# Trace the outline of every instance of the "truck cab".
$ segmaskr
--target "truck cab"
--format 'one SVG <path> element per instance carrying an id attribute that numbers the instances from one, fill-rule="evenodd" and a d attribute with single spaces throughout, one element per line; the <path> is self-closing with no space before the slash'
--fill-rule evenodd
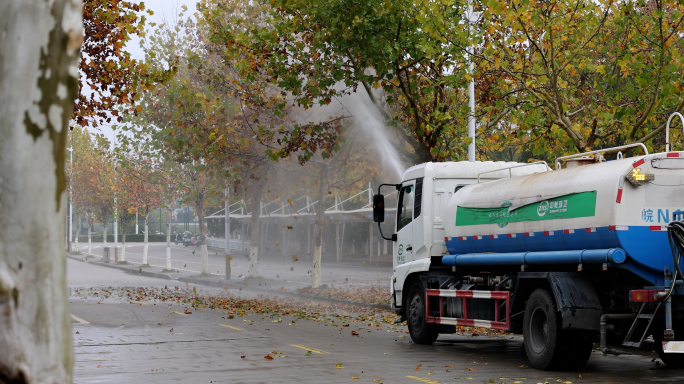
<path id="1" fill-rule="evenodd" d="M 420 274 L 430 269 L 434 258 L 440 258 L 447 253 L 445 242 L 445 215 L 448 202 L 455 193 L 465 186 L 500 179 L 548 171 L 551 169 L 543 162 L 534 163 L 500 162 L 472 162 L 463 161 L 459 162 L 424 163 L 414 166 L 405 171 L 401 183 L 393 185 L 398 191 L 395 234 L 397 239 L 393 243 L 393 275 L 391 285 L 391 302 L 396 313 L 405 318 L 405 296 Z"/>

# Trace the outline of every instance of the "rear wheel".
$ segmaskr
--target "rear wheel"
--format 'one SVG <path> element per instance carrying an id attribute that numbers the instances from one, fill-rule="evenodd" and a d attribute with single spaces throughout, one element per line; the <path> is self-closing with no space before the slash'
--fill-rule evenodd
<path id="1" fill-rule="evenodd" d="M 407 312 L 407 322 L 410 335 L 413 341 L 418 344 L 431 344 L 438 338 L 438 330 L 437 325 L 426 323 L 425 291 L 420 283 L 416 283 L 411 288 L 409 292 Z"/>
<path id="2" fill-rule="evenodd" d="M 523 323 L 524 346 L 529 361 L 534 368 L 545 370 L 554 368 L 560 358 L 560 348 L 558 348 L 560 340 L 558 325 L 558 315 L 555 304 L 549 293 L 543 289 L 537 289 L 530 296 L 526 305 Z"/>
<path id="3" fill-rule="evenodd" d="M 663 335 L 664 327 L 658 327 L 658 329 L 654 331 L 653 336 L 656 346 L 656 351 L 663 363 L 672 368 L 680 368 L 684 367 L 684 354 L 680 353 L 664 353 L 662 344 L 663 340 Z M 684 328 L 675 326 L 675 336 L 681 335 L 681 332 L 684 332 Z"/>

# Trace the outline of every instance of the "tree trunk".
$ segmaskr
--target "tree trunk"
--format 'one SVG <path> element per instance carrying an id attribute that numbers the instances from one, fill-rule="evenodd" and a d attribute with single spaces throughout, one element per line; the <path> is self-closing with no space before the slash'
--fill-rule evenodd
<path id="1" fill-rule="evenodd" d="M 79 237 L 80 236 L 81 222 L 80 217 L 81 219 L 81 214 L 77 211 L 76 217 L 76 221 L 78 224 L 78 230 L 74 232 L 76 232 L 76 234 L 74 240 L 75 246 L 75 250 L 78 251 Z M 72 225 L 73 227 L 73 222 Z"/>
<path id="2" fill-rule="evenodd" d="M 120 262 L 122 263 L 126 261 L 125 257 L 126 247 L 126 232 L 125 227 L 122 236 L 122 244 L 121 253 L 118 262 Z"/>
<path id="3" fill-rule="evenodd" d="M 106 247 L 107 247 L 107 241 L 108 223 L 108 218 L 104 220 L 103 227 L 103 248 Z"/>
<path id="4" fill-rule="evenodd" d="M 170 245 L 171 239 L 171 231 L 170 233 L 171 226 L 171 222 L 172 210 L 170 207 L 166 207 L 166 235 L 167 233 L 166 240 L 167 243 L 166 248 L 166 265 L 165 270 L 172 270 L 171 259 L 171 249 Z"/>
<path id="5" fill-rule="evenodd" d="M 66 197 L 65 158 L 68 124 L 77 90 L 77 67 L 82 36 L 81 1 L 62 1 L 25 0 L 21 1 L 0 1 L 0 103 L 0 248 L 0 383 L 70 383 L 72 379 L 73 359 L 71 325 L 69 316 L 66 278 L 65 231 Z"/>
<path id="6" fill-rule="evenodd" d="M 313 254 L 312 279 L 312 288 L 319 288 L 321 285 L 321 270 L 323 229 L 325 224 L 325 218 L 324 214 L 325 208 L 325 202 L 329 187 L 328 174 L 328 168 L 327 164 L 321 164 L 318 177 L 319 179 L 318 204 L 316 214 L 316 219 L 314 233 L 314 249 Z"/>
<path id="7" fill-rule="evenodd" d="M 143 250 L 142 265 L 145 266 L 149 266 L 147 259 L 148 251 L 148 245 L 149 223 L 149 217 L 150 213 L 148 208 L 147 206 L 145 210 L 144 223 L 144 243 Z"/>
<path id="8" fill-rule="evenodd" d="M 202 267 L 201 275 L 209 275 L 208 257 L 208 253 L 205 233 L 203 211 L 204 196 L 201 194 L 196 203 L 196 207 L 199 225 L 199 230 L 201 253 L 201 262 Z"/>
<path id="9" fill-rule="evenodd" d="M 251 216 L 251 231 L 249 257 L 248 264 L 249 262 L 247 277 L 255 277 L 259 276 L 258 269 L 258 256 L 259 252 L 260 230 L 261 198 L 265 185 L 265 175 L 263 175 L 261 179 L 255 180 L 252 187 Z"/>
<path id="10" fill-rule="evenodd" d="M 94 225 L 93 223 L 89 223 L 88 236 L 88 255 L 92 255 L 92 239 L 91 239 L 93 227 Z"/>

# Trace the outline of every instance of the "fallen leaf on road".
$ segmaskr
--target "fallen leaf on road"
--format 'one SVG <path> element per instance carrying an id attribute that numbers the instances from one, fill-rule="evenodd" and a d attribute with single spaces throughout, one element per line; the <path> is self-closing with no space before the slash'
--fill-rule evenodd
<path id="1" fill-rule="evenodd" d="M 245 355 L 241 355 L 241 358 L 245 358 L 246 356 Z"/>
<path id="2" fill-rule="evenodd" d="M 355 377 L 351 377 L 351 379 L 359 379 L 359 377 L 357 376 L 353 376 Z"/>
<path id="3" fill-rule="evenodd" d="M 466 371 L 477 371 L 477 369 L 473 368 L 466 368 Z"/>
<path id="4" fill-rule="evenodd" d="M 78 331 L 76 331 L 75 334 L 80 334 L 80 332 Z"/>
<path id="5" fill-rule="evenodd" d="M 416 371 L 420 371 L 421 369 L 422 364 L 420 364 L 413 369 Z"/>
<path id="6" fill-rule="evenodd" d="M 337 369 L 340 369 L 345 368 L 341 365 L 343 364 L 338 364 L 334 367 Z"/>
<path id="7" fill-rule="evenodd" d="M 172 327 L 169 331 L 169 332 L 173 332 L 173 328 Z"/>
<path id="8" fill-rule="evenodd" d="M 290 271 L 294 271 L 294 268 L 292 267 L 290 267 Z"/>
<path id="9" fill-rule="evenodd" d="M 271 356 L 269 355 L 267 355 L 263 357 L 265 358 L 265 359 L 270 361 L 271 360 L 275 359 Z"/>
<path id="10" fill-rule="evenodd" d="M 351 331 L 351 335 L 354 336 L 359 336 L 359 334 L 357 332 L 353 331 Z"/>
<path id="11" fill-rule="evenodd" d="M 234 315 L 230 314 L 226 317 L 229 319 L 233 319 L 234 317 Z"/>

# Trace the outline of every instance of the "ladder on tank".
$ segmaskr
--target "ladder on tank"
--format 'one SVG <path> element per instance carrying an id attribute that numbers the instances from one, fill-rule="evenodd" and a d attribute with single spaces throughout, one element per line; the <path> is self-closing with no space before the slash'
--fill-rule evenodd
<path id="1" fill-rule="evenodd" d="M 640 308 L 638 313 L 627 334 L 622 344 L 623 346 L 639 348 L 649 333 L 650 327 L 662 303 L 663 302 L 658 302 L 651 314 L 647 307 L 653 308 L 653 306 L 648 302 L 644 302 Z"/>

